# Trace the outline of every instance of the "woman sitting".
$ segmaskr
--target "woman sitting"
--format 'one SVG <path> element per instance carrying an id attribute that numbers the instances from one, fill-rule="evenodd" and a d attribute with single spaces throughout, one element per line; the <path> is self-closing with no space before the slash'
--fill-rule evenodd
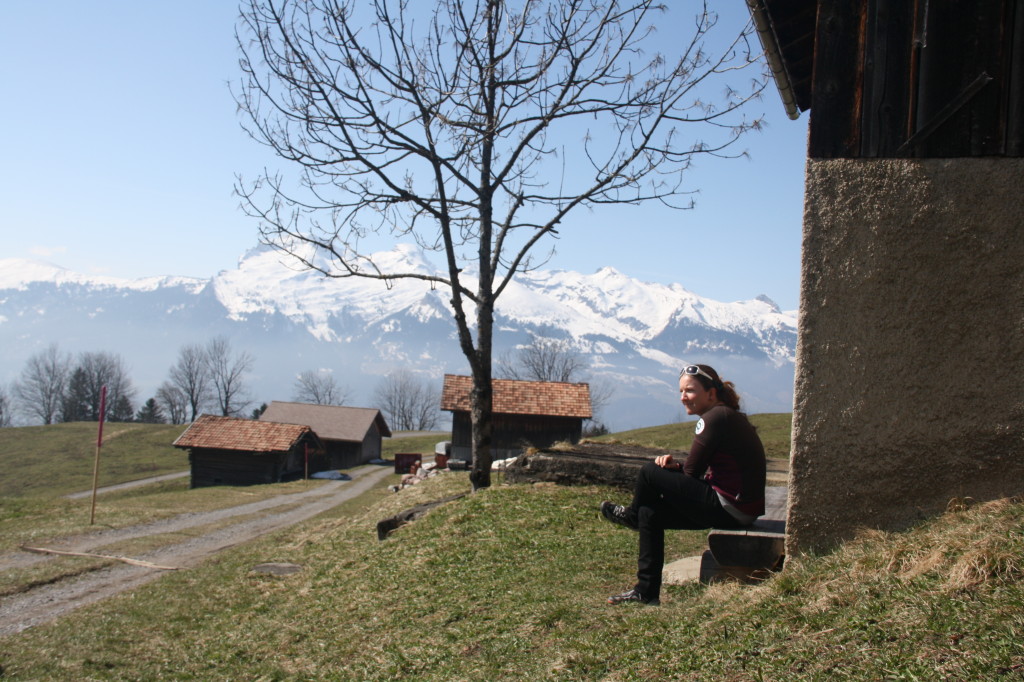
<path id="1" fill-rule="evenodd" d="M 686 366 L 680 373 L 679 390 L 687 414 L 700 416 L 690 450 L 684 461 L 679 463 L 672 455 L 663 455 L 644 465 L 639 473 L 632 502 L 628 507 L 602 501 L 601 512 L 607 520 L 639 531 L 639 549 L 637 583 L 632 589 L 609 598 L 608 603 L 636 602 L 655 606 L 659 603 L 664 557 L 664 530 L 670 529 L 737 528 L 748 526 L 764 513 L 766 466 L 764 449 L 756 430 L 739 408 L 739 398 L 732 382 L 723 382 L 709 365 Z"/>

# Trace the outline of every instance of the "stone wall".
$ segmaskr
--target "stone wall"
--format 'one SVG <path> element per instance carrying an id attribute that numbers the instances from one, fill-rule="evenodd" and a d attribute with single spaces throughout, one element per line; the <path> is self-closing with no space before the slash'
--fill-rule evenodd
<path id="1" fill-rule="evenodd" d="M 787 553 L 827 548 L 854 535 L 858 527 L 899 529 L 943 510 L 952 498 L 968 496 L 981 500 L 1024 492 L 1024 159 L 976 158 L 968 159 L 809 160 L 807 168 L 799 340 L 797 351 Z"/>

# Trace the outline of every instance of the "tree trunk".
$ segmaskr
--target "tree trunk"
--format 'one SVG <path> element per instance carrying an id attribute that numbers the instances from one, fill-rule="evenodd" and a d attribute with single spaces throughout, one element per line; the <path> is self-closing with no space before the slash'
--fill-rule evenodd
<path id="1" fill-rule="evenodd" d="M 478 305 L 476 362 L 472 362 L 473 376 L 473 387 L 470 398 L 472 453 L 472 467 L 470 475 L 473 491 L 491 486 L 493 402 L 492 369 L 492 357 L 493 301 L 489 298 Z"/>
<path id="2" fill-rule="evenodd" d="M 471 427 L 472 449 L 472 467 L 470 478 L 474 492 L 481 488 L 485 488 L 491 486 L 491 475 L 492 455 L 491 451 L 492 431 L 492 389 L 490 380 L 483 381 L 474 374 L 474 385 L 471 395 Z"/>

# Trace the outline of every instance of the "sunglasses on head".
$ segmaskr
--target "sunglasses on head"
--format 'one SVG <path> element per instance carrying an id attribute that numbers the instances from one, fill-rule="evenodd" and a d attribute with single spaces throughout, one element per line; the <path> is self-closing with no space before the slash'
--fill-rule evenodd
<path id="1" fill-rule="evenodd" d="M 698 365 L 688 365 L 681 370 L 680 377 L 687 375 L 693 376 L 700 375 L 706 378 L 714 384 L 718 384 L 718 380 L 713 377 L 709 374 L 701 369 Z"/>

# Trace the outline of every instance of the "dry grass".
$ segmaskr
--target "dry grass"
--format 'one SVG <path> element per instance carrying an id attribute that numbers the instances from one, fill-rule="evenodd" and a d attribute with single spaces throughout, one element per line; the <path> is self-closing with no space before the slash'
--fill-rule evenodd
<path id="1" fill-rule="evenodd" d="M 832 554 L 795 560 L 780 574 L 758 586 L 669 586 L 660 608 L 609 608 L 602 599 L 629 582 L 635 558 L 635 534 L 603 524 L 594 506 L 608 491 L 597 488 L 499 485 L 434 509 L 384 542 L 375 541 L 374 523 L 412 505 L 467 490 L 463 474 L 450 474 L 394 494 L 383 493 L 227 554 L 198 571 L 178 572 L 133 593 L 74 614 L 59 623 L 3 641 L 4 666 L 13 679 L 494 679 L 564 680 L 711 679 L 734 680 L 1017 679 L 1024 668 L 1024 589 L 1019 558 L 1024 554 L 1024 503 L 1012 499 L 965 506 L 904 533 L 865 532 Z M 704 545 L 703 532 L 671 534 L 669 556 L 692 554 Z M 250 568 L 263 561 L 289 561 L 304 567 L 299 574 L 283 577 L 254 574 Z"/>
<path id="2" fill-rule="evenodd" d="M 392 495 L 379 489 L 295 528 L 226 552 L 199 569 L 174 572 L 149 585 L 0 642 L 0 663 L 8 679 L 641 680 L 841 680 L 1024 679 L 1024 503 L 1017 498 L 980 503 L 955 499 L 946 514 L 904 532 L 865 531 L 831 554 L 793 559 L 781 573 L 759 585 L 669 586 L 660 608 L 608 608 L 603 597 L 628 585 L 635 567 L 636 535 L 601 521 L 595 505 L 612 491 L 544 485 L 496 486 L 439 507 L 382 542 L 376 542 L 375 522 L 416 504 L 469 490 L 465 475 L 452 472 Z M 669 534 L 669 558 L 695 554 L 705 546 L 704 532 Z M 253 565 L 281 560 L 303 566 L 300 573 L 283 577 L 253 573 Z"/>

